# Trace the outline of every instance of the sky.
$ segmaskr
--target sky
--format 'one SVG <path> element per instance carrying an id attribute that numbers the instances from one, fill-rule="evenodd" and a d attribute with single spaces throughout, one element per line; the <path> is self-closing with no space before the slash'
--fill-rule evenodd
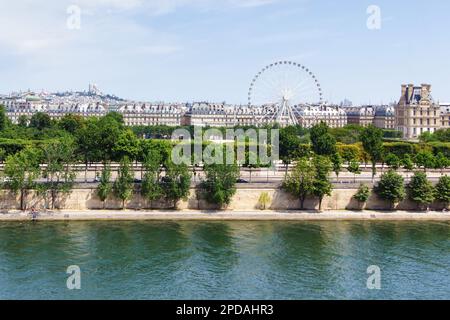
<path id="1" fill-rule="evenodd" d="M 250 84 L 254 76 L 266 65 L 279 60 L 289 60 L 307 66 L 319 80 L 326 101 L 337 103 L 348 98 L 355 104 L 387 103 L 399 100 L 401 83 L 431 83 L 433 97 L 442 102 L 450 102 L 450 35 L 448 21 L 450 2 L 446 0 L 413 1 L 409 0 L 341 0 L 54 0 L 0 0 L 0 93 L 23 90 L 48 91 L 87 90 L 89 83 L 95 83 L 103 92 L 134 100 L 175 102 L 208 101 L 236 103 L 246 103 Z M 368 9 L 373 4 L 380 9 L 379 28 L 368 27 L 375 16 Z"/>

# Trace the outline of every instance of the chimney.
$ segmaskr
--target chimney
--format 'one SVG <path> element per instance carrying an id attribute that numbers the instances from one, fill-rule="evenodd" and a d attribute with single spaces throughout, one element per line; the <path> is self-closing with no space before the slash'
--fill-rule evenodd
<path id="1" fill-rule="evenodd" d="M 401 96 L 404 97 L 406 96 L 407 85 L 406 84 L 402 84 L 401 87 Z"/>
<path id="2" fill-rule="evenodd" d="M 414 90 L 414 84 L 408 84 L 407 95 L 407 100 L 408 104 L 413 98 Z"/>

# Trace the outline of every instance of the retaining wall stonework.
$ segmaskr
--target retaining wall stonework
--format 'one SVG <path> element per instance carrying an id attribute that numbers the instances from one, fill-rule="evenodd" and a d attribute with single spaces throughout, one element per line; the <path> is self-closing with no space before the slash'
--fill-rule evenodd
<path id="1" fill-rule="evenodd" d="M 300 201 L 289 194 L 278 188 L 266 186 L 260 188 L 250 187 L 245 188 L 243 187 L 238 188 L 237 192 L 227 210 L 250 210 L 260 209 L 260 205 L 258 202 L 261 193 L 266 192 L 269 194 L 271 201 L 267 209 L 276 210 L 300 210 Z M 103 204 L 97 196 L 95 187 L 89 188 L 78 188 L 72 190 L 70 194 L 59 198 L 56 202 L 56 209 L 73 210 L 90 210 L 103 209 Z M 355 210 L 362 209 L 357 201 L 352 198 L 357 191 L 356 187 L 345 189 L 334 189 L 330 197 L 325 197 L 322 204 L 322 210 Z M 204 200 L 198 198 L 196 189 L 192 188 L 188 201 L 180 201 L 177 207 L 181 210 L 185 209 L 196 210 L 208 210 L 217 209 L 217 207 L 210 205 Z M 150 206 L 148 202 L 142 199 L 140 195 L 136 194 L 131 201 L 126 202 L 126 209 L 170 209 L 173 205 L 164 203 L 154 203 Z M 0 209 L 5 210 L 16 210 L 20 209 L 20 200 L 19 196 L 15 196 L 6 190 L 0 190 Z M 390 210 L 390 204 L 380 199 L 373 192 L 364 209 L 369 210 Z M 34 192 L 30 192 L 26 198 L 27 208 L 34 206 L 38 209 L 43 209 L 49 207 L 48 201 L 39 196 Z M 396 209 L 401 210 L 416 210 L 417 206 L 411 202 L 406 200 L 397 205 Z M 121 209 L 121 202 L 115 199 L 107 199 L 105 209 Z M 305 201 L 305 210 L 311 210 L 318 209 L 319 204 L 317 199 L 309 199 Z M 432 209 L 442 210 L 442 204 L 433 204 Z"/>

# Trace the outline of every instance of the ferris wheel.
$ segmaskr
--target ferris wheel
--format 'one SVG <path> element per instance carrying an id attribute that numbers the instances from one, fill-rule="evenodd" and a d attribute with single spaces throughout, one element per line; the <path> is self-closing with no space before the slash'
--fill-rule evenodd
<path id="1" fill-rule="evenodd" d="M 278 123 L 282 125 L 298 125 L 298 116 L 302 108 L 306 106 L 316 105 L 323 106 L 323 95 L 321 86 L 316 76 L 306 67 L 298 63 L 290 61 L 278 61 L 263 68 L 252 80 L 248 93 L 248 106 L 253 113 L 256 124 Z"/>

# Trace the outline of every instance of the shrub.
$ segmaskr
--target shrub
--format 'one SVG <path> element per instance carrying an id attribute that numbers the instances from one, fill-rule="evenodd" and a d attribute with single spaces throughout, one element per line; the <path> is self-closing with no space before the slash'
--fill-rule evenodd
<path id="1" fill-rule="evenodd" d="M 371 192 L 369 187 L 367 185 L 363 184 L 361 184 L 357 192 L 353 197 L 356 200 L 361 204 L 365 203 L 369 199 L 370 195 Z"/>
<path id="2" fill-rule="evenodd" d="M 266 210 L 271 201 L 271 199 L 268 193 L 269 192 L 262 192 L 259 198 L 258 203 L 261 210 Z"/>

